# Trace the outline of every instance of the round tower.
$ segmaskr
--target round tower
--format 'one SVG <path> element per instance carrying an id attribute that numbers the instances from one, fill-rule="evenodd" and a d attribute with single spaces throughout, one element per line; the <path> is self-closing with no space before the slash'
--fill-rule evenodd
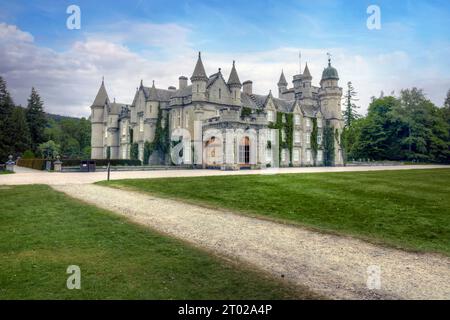
<path id="1" fill-rule="evenodd" d="M 190 79 L 192 84 L 192 101 L 206 101 L 206 87 L 208 79 L 208 78 L 205 71 L 201 57 L 201 52 L 199 52 L 197 61 L 193 74 Z"/>
<path id="2" fill-rule="evenodd" d="M 104 135 L 105 137 L 104 128 L 104 112 L 105 106 L 109 101 L 108 95 L 104 83 L 103 79 L 101 85 L 93 104 L 91 106 L 91 159 L 104 159 Z"/>
<path id="3" fill-rule="evenodd" d="M 321 87 L 319 91 L 319 98 L 321 110 L 325 120 L 330 124 L 335 134 L 335 165 L 344 165 L 341 144 L 341 136 L 343 128 L 343 123 L 341 107 L 341 102 L 343 93 L 342 88 L 339 87 L 339 77 L 338 72 L 331 64 L 331 59 L 329 56 L 328 67 L 324 69 L 320 83 Z"/>

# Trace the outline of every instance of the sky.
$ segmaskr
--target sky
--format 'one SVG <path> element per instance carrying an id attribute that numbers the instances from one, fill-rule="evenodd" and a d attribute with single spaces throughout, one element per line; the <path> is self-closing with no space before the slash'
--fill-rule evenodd
<path id="1" fill-rule="evenodd" d="M 137 87 L 142 79 L 145 86 L 150 86 L 153 80 L 159 89 L 178 85 L 179 75 L 191 77 L 200 50 L 208 74 L 216 73 L 219 67 L 227 78 L 234 59 L 241 82 L 252 79 L 254 93 L 268 94 L 269 90 L 277 92 L 277 84 L 282 68 L 289 82 L 307 62 L 313 77 L 313 85 L 319 85 L 321 74 L 327 63 L 327 52 L 332 53 L 332 63 L 340 74 L 340 86 L 344 88 L 350 80 L 358 93 L 360 112 L 365 113 L 372 97 L 390 93 L 398 94 L 402 88 L 420 87 L 436 105 L 441 106 L 450 87 L 450 0 L 398 0 L 394 1 L 376 0 L 317 0 L 313 1 L 293 0 L 234 0 L 220 1 L 182 0 L 54 1 L 0 0 L 0 74 L 7 82 L 15 103 L 25 106 L 32 87 L 36 88 L 44 101 L 46 111 L 63 115 L 87 117 L 103 76 L 110 99 L 131 105 Z M 70 5 L 78 5 L 81 11 L 81 29 L 69 30 L 65 24 L 70 15 L 65 12 Z M 381 29 L 371 30 L 367 26 L 367 21 L 371 14 L 366 11 L 370 5 L 378 5 L 381 15 Z M 303 56 L 299 62 L 299 51 Z"/>

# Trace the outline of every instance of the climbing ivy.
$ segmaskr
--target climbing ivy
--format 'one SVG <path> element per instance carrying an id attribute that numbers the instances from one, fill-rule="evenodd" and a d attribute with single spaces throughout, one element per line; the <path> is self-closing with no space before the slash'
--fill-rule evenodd
<path id="1" fill-rule="evenodd" d="M 281 152 L 285 149 L 289 149 L 289 165 L 292 166 L 293 141 L 293 114 L 280 112 L 277 112 L 277 117 L 276 122 L 269 125 L 269 129 L 279 129 L 279 160 L 281 164 Z M 284 132 L 285 136 L 285 141 L 283 141 L 282 132 Z M 283 117 L 285 117 L 285 121 L 283 123 Z"/>
<path id="2" fill-rule="evenodd" d="M 243 107 L 241 110 L 241 118 L 244 118 L 250 116 L 252 113 L 252 109 L 247 107 Z"/>
<path id="3" fill-rule="evenodd" d="M 311 135 L 311 146 L 314 165 L 316 165 L 318 149 L 319 147 L 317 140 L 318 140 L 318 131 L 317 118 L 313 118 L 313 129 Z"/>
<path id="4" fill-rule="evenodd" d="M 323 137 L 324 159 L 324 165 L 327 166 L 333 166 L 334 164 L 335 150 L 335 133 L 334 133 L 329 121 L 326 121 L 326 125 L 323 132 Z"/>
<path id="5" fill-rule="evenodd" d="M 138 160 L 139 156 L 139 147 L 138 143 L 132 143 L 131 145 L 130 152 L 130 156 L 131 160 Z"/>
<path id="6" fill-rule="evenodd" d="M 155 132 L 155 136 L 153 142 L 146 142 L 144 146 L 144 163 L 148 163 L 150 156 L 156 151 L 160 152 L 161 155 L 165 156 L 169 153 L 170 149 L 169 128 L 169 124 L 168 115 L 166 116 L 164 129 L 162 126 L 162 122 L 163 118 L 162 110 L 163 109 L 159 108 L 158 113 Z"/>

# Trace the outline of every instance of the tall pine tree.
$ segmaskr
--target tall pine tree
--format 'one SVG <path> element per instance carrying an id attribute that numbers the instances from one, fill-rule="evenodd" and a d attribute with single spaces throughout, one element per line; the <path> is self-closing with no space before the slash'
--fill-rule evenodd
<path id="1" fill-rule="evenodd" d="M 7 85 L 5 80 L 0 76 L 0 162 L 6 161 L 9 155 L 13 153 L 13 142 L 12 138 L 10 134 L 11 128 L 11 117 L 14 109 L 14 105 L 10 94 L 7 89 Z"/>
<path id="2" fill-rule="evenodd" d="M 31 147 L 34 152 L 37 152 L 38 147 L 41 143 L 45 142 L 45 136 L 44 131 L 47 124 L 47 120 L 45 114 L 43 110 L 43 103 L 39 95 L 33 87 L 29 100 L 28 98 L 28 104 L 26 112 L 26 117 L 30 133 L 31 141 Z"/>
<path id="3" fill-rule="evenodd" d="M 21 107 L 15 107 L 12 113 L 11 118 L 11 122 L 10 135 L 13 143 L 13 147 L 15 155 L 16 156 L 22 155 L 25 151 L 29 149 L 30 145 L 30 136 L 25 114 L 25 110 Z"/>
<path id="4" fill-rule="evenodd" d="M 359 100 L 355 98 L 357 94 L 351 82 L 348 82 L 347 86 L 347 90 L 345 95 L 343 99 L 345 100 L 344 105 L 345 103 L 345 108 L 343 112 L 343 116 L 345 125 L 347 128 L 351 126 L 353 121 L 359 118 L 360 116 L 356 110 L 360 107 L 353 103 Z"/>

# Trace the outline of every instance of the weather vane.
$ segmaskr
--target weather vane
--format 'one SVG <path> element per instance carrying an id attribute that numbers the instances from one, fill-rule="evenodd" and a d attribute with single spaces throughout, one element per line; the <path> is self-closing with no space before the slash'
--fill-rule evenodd
<path id="1" fill-rule="evenodd" d="M 327 51 L 328 60 L 329 64 L 331 64 L 331 60 L 332 54 L 328 52 Z"/>

